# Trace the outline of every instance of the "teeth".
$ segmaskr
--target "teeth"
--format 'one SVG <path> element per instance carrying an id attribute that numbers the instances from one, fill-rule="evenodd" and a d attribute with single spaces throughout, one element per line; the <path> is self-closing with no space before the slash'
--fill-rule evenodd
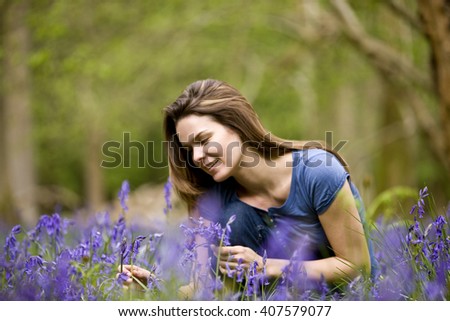
<path id="1" fill-rule="evenodd" d="M 208 169 L 210 169 L 217 164 L 219 160 L 217 159 L 206 167 L 210 168 Z"/>

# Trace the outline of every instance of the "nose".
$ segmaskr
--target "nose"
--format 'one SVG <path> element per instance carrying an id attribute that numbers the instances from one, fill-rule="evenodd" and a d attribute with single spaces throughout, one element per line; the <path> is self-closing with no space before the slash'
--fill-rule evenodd
<path id="1" fill-rule="evenodd" d="M 193 149 L 193 161 L 196 163 L 200 163 L 200 162 L 205 156 L 204 149 L 203 151 L 203 146 L 194 146 Z"/>

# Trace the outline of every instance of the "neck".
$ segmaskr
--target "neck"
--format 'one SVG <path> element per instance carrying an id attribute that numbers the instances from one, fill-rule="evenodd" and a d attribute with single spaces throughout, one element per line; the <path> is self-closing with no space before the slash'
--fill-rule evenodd
<path id="1" fill-rule="evenodd" d="M 287 183 L 290 184 L 292 173 L 292 153 L 287 153 L 275 159 L 269 160 L 264 158 L 255 152 L 243 153 L 242 165 L 233 176 L 239 185 L 239 193 L 247 195 L 260 195 L 273 196 L 275 191 L 282 185 Z"/>

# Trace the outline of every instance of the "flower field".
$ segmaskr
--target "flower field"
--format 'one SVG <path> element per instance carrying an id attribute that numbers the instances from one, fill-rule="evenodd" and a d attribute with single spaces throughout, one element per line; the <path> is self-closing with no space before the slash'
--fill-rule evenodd
<path id="1" fill-rule="evenodd" d="M 189 221 L 177 228 L 149 233 L 150 229 L 142 224 L 136 225 L 126 221 L 128 185 L 125 181 L 119 194 L 124 216 L 113 222 L 108 213 L 98 213 L 92 216 L 89 223 L 83 224 L 64 218 L 58 213 L 42 215 L 35 227 L 24 231 L 21 226 L 15 226 L 1 239 L 0 262 L 0 300 L 179 300 L 178 287 L 188 283 L 194 273 L 199 273 L 194 264 L 196 247 L 205 245 L 195 243 L 194 236 L 199 233 L 214 244 L 226 244 L 230 226 L 211 225 L 207 226 L 201 221 Z M 419 192 L 417 204 L 412 205 L 409 221 L 398 221 L 378 220 L 369 228 L 379 268 L 372 277 L 362 277 L 337 285 L 308 281 L 303 275 L 290 273 L 288 268 L 279 280 L 269 280 L 254 268 L 228 271 L 227 275 L 218 274 L 214 259 L 210 260 L 209 273 L 196 276 L 198 290 L 195 299 L 200 300 L 448 300 L 450 296 L 450 230 L 449 226 L 450 210 L 445 213 L 436 213 L 427 206 L 428 192 L 425 188 Z M 122 264 L 131 264 L 143 267 L 152 272 L 147 285 L 141 283 L 132 288 L 124 289 L 122 284 L 124 276 L 119 273 Z M 170 197 L 166 197 L 168 215 L 170 215 Z M 296 262 L 294 254 L 290 264 L 295 267 Z M 166 196 L 170 192 L 170 185 L 166 185 Z"/>

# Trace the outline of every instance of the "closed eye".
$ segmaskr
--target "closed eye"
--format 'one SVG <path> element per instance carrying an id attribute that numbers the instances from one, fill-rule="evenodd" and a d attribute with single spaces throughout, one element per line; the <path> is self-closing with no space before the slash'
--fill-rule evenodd
<path id="1" fill-rule="evenodd" d="M 181 143 L 184 149 L 185 148 L 189 150 L 187 151 L 192 151 L 192 147 L 195 146 L 203 146 L 210 142 L 211 135 L 210 133 L 205 131 L 202 131 L 192 138 L 192 136 L 188 139 L 187 143 Z"/>
<path id="2" fill-rule="evenodd" d="M 209 138 L 205 138 L 203 139 L 202 139 L 198 141 L 194 141 L 193 146 L 203 146 L 207 144 L 207 142 L 208 144 L 210 140 Z M 191 147 L 190 147 L 191 149 L 193 148 Z"/>

